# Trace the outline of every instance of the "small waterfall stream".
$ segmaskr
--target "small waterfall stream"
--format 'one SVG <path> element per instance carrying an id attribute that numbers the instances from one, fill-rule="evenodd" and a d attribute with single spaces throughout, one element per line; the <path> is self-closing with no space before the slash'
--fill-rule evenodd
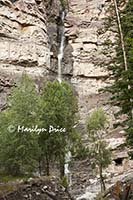
<path id="1" fill-rule="evenodd" d="M 60 35 L 61 35 L 60 44 L 58 56 L 58 80 L 61 84 L 62 78 L 62 61 L 64 53 L 65 38 L 65 34 L 64 23 L 65 15 L 65 11 L 62 11 L 61 16 L 61 20 Z"/>
<path id="2" fill-rule="evenodd" d="M 67 182 L 70 189 L 72 185 L 72 183 L 71 171 L 69 169 L 69 165 L 71 160 L 71 156 L 72 156 L 70 151 L 69 150 L 66 154 L 65 159 L 64 172 L 65 175 L 67 179 Z"/>
<path id="3" fill-rule="evenodd" d="M 62 81 L 62 62 L 64 55 L 65 39 L 65 29 L 64 25 L 65 15 L 66 14 L 64 10 L 62 10 L 61 14 L 61 18 L 59 31 L 60 37 L 60 42 L 58 56 L 58 74 L 57 79 L 59 82 L 60 84 Z M 72 183 L 72 175 L 70 169 L 71 156 L 72 157 L 70 150 L 69 152 L 69 149 L 65 156 L 64 173 L 65 177 L 66 177 L 69 189 L 71 189 Z M 84 199 L 88 200 L 94 200 L 96 195 L 95 193 L 91 192 L 88 191 L 93 191 L 94 188 L 95 190 L 95 183 L 94 185 L 87 188 L 86 189 L 85 193 L 83 194 L 82 194 L 75 199 L 78 200 Z M 97 184 L 96 187 L 97 189 Z"/>
<path id="4" fill-rule="evenodd" d="M 65 30 L 64 26 L 65 14 L 66 14 L 64 10 L 62 10 L 61 17 L 60 35 L 60 43 L 58 57 L 58 76 L 57 78 L 60 83 L 62 82 L 62 61 L 64 54 L 65 38 Z M 71 153 L 72 152 L 68 151 L 65 156 L 64 172 L 65 176 L 66 176 L 69 187 L 71 187 L 72 184 L 71 173 L 69 169 L 69 164 L 71 160 Z"/>

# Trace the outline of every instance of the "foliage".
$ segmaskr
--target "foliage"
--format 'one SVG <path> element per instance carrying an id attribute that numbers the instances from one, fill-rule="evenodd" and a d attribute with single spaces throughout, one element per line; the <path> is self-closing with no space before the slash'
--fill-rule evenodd
<path id="1" fill-rule="evenodd" d="M 90 114 L 87 120 L 88 142 L 89 140 L 89 154 L 91 161 L 92 167 L 95 168 L 98 166 L 100 178 L 101 184 L 101 190 L 105 190 L 105 186 L 103 174 L 103 168 L 106 168 L 111 162 L 111 151 L 107 148 L 107 144 L 105 140 L 104 141 L 104 136 L 105 126 L 107 121 L 106 116 L 103 110 L 101 108 L 96 110 L 91 114 Z"/>
<path id="2" fill-rule="evenodd" d="M 63 176 L 61 180 L 61 185 L 65 187 L 63 188 L 67 188 L 68 186 L 67 177 L 65 176 Z"/>
<path id="3" fill-rule="evenodd" d="M 68 4 L 68 1 L 66 0 L 60 0 L 61 5 L 64 10 Z"/>
<path id="4" fill-rule="evenodd" d="M 60 164 L 60 170 L 62 167 L 62 177 L 64 172 L 63 170 L 65 161 L 65 156 L 68 151 L 72 151 L 75 147 L 74 146 L 79 138 L 75 130 L 74 126 L 77 119 L 77 114 L 78 109 L 77 105 L 77 101 L 73 91 L 70 85 L 62 80 L 61 85 L 58 81 L 48 82 L 44 87 L 41 96 L 37 94 L 34 83 L 28 76 L 24 74 L 19 84 L 11 91 L 11 95 L 8 99 L 8 109 L 0 114 L 0 169 L 9 174 L 14 175 L 18 175 L 35 171 L 38 167 L 41 173 L 41 165 L 46 165 L 47 174 L 49 175 L 49 166 L 52 161 Z M 29 128 L 34 130 L 36 126 L 44 130 L 38 134 L 34 131 L 24 131 L 25 128 Z M 21 126 L 21 130 L 17 128 Z M 22 126 L 24 128 L 22 131 Z"/>
<path id="5" fill-rule="evenodd" d="M 116 115 L 122 114 L 126 114 L 127 118 L 124 123 L 127 127 L 128 125 L 127 132 L 127 141 L 129 145 L 133 148 L 133 141 L 132 143 L 133 137 L 133 133 L 132 131 L 133 127 L 131 122 L 133 119 L 133 86 L 132 88 L 133 82 L 133 32 L 133 17 L 132 13 L 133 9 L 133 0 L 129 0 L 126 7 L 124 11 L 120 13 L 121 23 L 123 33 L 125 49 L 126 51 L 127 65 L 128 69 L 126 71 L 124 63 L 123 55 L 120 37 L 118 41 L 117 54 L 117 59 L 114 65 L 111 69 L 113 73 L 113 77 L 115 81 L 113 85 L 107 88 L 107 92 L 108 91 L 112 93 L 112 97 L 111 99 L 113 104 L 120 107 L 120 111 Z M 120 1 L 117 1 L 118 5 L 122 1 L 118 0 Z"/>
<path id="6" fill-rule="evenodd" d="M 77 118 L 76 114 L 78 110 L 76 97 L 75 96 L 71 87 L 69 84 L 63 81 L 60 84 L 57 80 L 52 82 L 47 82 L 47 83 L 44 87 L 41 98 L 41 115 L 40 113 L 41 118 L 42 126 L 48 130 L 47 132 L 40 134 L 39 139 L 39 143 L 42 149 L 42 151 L 47 162 L 47 166 L 48 166 L 50 161 L 55 160 L 60 163 L 60 167 L 64 167 L 65 158 L 65 154 L 70 150 L 74 147 L 73 146 L 76 142 L 77 135 L 74 128 L 73 127 Z M 60 129 L 61 128 L 65 130 L 65 133 L 64 131 L 62 132 L 58 130 L 53 130 L 50 134 L 49 129 L 50 125 L 56 129 Z"/>
<path id="7" fill-rule="evenodd" d="M 39 151 L 39 147 L 37 141 L 37 135 L 33 133 L 24 133 L 18 131 L 18 126 L 31 127 L 38 121 L 37 115 L 38 109 L 37 104 L 38 106 L 38 100 L 36 91 L 33 83 L 31 79 L 25 75 L 24 74 L 19 85 L 13 89 L 10 96 L 8 100 L 8 109 L 2 113 L 0 115 L 0 164 L 1 162 L 0 167 L 5 171 L 13 175 L 17 175 L 26 172 L 31 172 L 37 164 L 37 160 Z"/>
<path id="8" fill-rule="evenodd" d="M 124 113 L 128 114 L 128 118 L 127 123 L 128 126 L 127 131 L 127 141 L 131 148 L 132 150 L 133 148 L 133 110 L 133 72 L 133 13 L 132 15 L 133 9 L 133 0 L 129 0 L 126 8 L 122 14 L 122 25 L 124 37 L 126 50 L 127 59 L 128 65 L 128 69 L 126 73 L 124 74 L 127 79 L 128 89 L 125 94 L 126 95 L 125 98 L 121 99 L 126 102 L 128 102 L 124 105 L 123 103 L 122 109 Z M 133 151 L 131 154 L 131 158 L 133 158 Z M 123 77 L 123 83 L 125 79 Z M 126 86 L 124 89 L 126 90 Z"/>
<path id="9" fill-rule="evenodd" d="M 95 134 L 99 133 L 96 131 L 103 129 L 107 120 L 106 116 L 104 112 L 100 107 L 99 109 L 91 114 L 88 119 L 87 124 L 87 128 L 90 134 L 92 130 L 94 133 L 95 131 Z"/>
<path id="10" fill-rule="evenodd" d="M 81 143 L 77 143 L 78 145 L 77 149 L 76 147 L 75 158 L 79 160 L 83 160 L 87 158 L 88 157 L 89 149 L 89 148 L 85 146 L 80 142 Z"/>
<path id="11" fill-rule="evenodd" d="M 127 141 L 131 148 L 130 152 L 129 150 L 129 155 L 132 160 L 133 158 L 133 120 L 129 120 L 131 121 L 128 121 L 128 128 L 126 129 L 127 135 Z"/>

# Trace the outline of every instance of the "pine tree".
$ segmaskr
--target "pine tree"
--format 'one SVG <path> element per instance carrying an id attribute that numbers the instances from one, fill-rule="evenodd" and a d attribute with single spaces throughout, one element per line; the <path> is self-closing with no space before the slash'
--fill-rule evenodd
<path id="1" fill-rule="evenodd" d="M 128 69 L 125 75 L 127 77 L 128 83 L 128 94 L 129 98 L 128 99 L 127 110 L 128 112 L 126 112 L 126 107 L 125 110 L 126 114 L 128 114 L 128 118 L 127 125 L 128 125 L 127 132 L 127 141 L 131 148 L 132 150 L 133 148 L 133 0 L 129 0 L 129 1 L 126 8 L 122 14 L 122 24 L 124 36 L 125 43 L 126 49 L 127 59 Z M 131 150 L 130 156 L 131 154 L 131 158 L 133 158 L 133 153 Z M 124 105 L 123 106 L 124 108 Z M 128 110 L 129 108 L 129 111 Z"/>
<path id="2" fill-rule="evenodd" d="M 38 139 L 38 135 L 32 132 L 25 132 L 18 130 L 18 127 L 27 127 L 31 128 L 38 123 L 38 96 L 33 83 L 31 79 L 27 75 L 23 75 L 21 81 L 18 86 L 13 89 L 9 98 L 8 99 L 8 109 L 0 114 L 0 158 L 1 168 L 6 172 L 10 174 L 15 175 L 23 174 L 28 172 L 32 172 L 38 164 L 38 156 L 39 152 Z"/>
<path id="3" fill-rule="evenodd" d="M 117 51 L 117 59 L 116 63 L 112 69 L 113 75 L 114 80 L 115 80 L 114 84 L 106 89 L 113 94 L 111 99 L 113 104 L 119 107 L 120 107 L 120 112 L 119 110 L 118 115 L 121 114 L 126 114 L 127 118 L 125 122 L 125 126 L 127 127 L 127 141 L 131 148 L 132 150 L 133 146 L 133 95 L 133 45 L 133 14 L 132 16 L 133 8 L 133 0 L 129 0 L 127 4 L 126 9 L 122 12 L 120 13 L 118 8 L 121 1 L 120 0 L 118 1 L 114 0 L 114 4 L 116 12 L 116 19 L 118 23 L 119 31 L 119 36 Z M 133 153 L 131 153 L 131 157 L 133 157 Z"/>
<path id="4" fill-rule="evenodd" d="M 111 162 L 111 151 L 107 148 L 107 144 L 105 140 L 104 139 L 105 126 L 107 121 L 106 116 L 103 110 L 101 109 L 97 109 L 99 110 L 96 110 L 92 113 L 89 116 L 87 120 L 88 141 L 89 143 L 89 155 L 92 166 L 94 168 L 98 167 L 100 179 L 101 186 L 101 190 L 102 192 L 105 191 L 105 183 L 103 175 L 103 169 L 107 167 Z"/>
<path id="5" fill-rule="evenodd" d="M 57 81 L 52 81 L 54 82 L 49 82 L 45 85 L 42 93 L 41 102 L 41 115 L 42 126 L 48 131 L 44 133 L 41 133 L 39 137 L 39 142 L 42 149 L 43 155 L 45 159 L 46 164 L 47 168 L 47 175 L 49 175 L 49 167 L 50 163 L 54 158 L 58 164 L 59 162 L 61 177 L 64 176 L 64 172 L 65 156 L 68 151 L 72 148 L 72 145 L 74 145 L 76 141 L 76 134 L 73 127 L 75 123 L 76 119 L 76 114 L 78 110 L 77 105 L 77 101 L 72 89 L 70 85 L 64 81 L 61 82 L 61 84 Z M 53 129 L 53 131 L 49 133 L 49 129 L 51 126 L 55 128 L 61 128 L 65 131 L 60 132 Z"/>

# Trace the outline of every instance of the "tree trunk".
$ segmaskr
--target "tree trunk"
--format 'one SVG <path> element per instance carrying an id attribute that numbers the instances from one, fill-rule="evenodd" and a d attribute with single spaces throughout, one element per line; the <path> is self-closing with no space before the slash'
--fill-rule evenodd
<path id="1" fill-rule="evenodd" d="M 60 178 L 64 177 L 65 173 L 64 167 L 65 163 L 65 155 L 62 155 L 60 158 Z"/>
<path id="2" fill-rule="evenodd" d="M 42 158 L 39 158 L 38 163 L 38 168 L 40 176 L 41 176 L 42 172 L 41 159 Z"/>
<path id="3" fill-rule="evenodd" d="M 115 10 L 117 18 L 117 19 L 119 30 L 121 43 L 123 55 L 123 57 L 125 69 L 127 72 L 128 67 L 127 64 L 127 60 L 125 47 L 123 34 L 122 29 L 120 18 L 118 9 L 117 2 L 118 1 L 114 0 Z"/>
<path id="4" fill-rule="evenodd" d="M 50 168 L 49 157 L 50 156 L 46 155 L 46 173 L 48 177 L 50 174 Z"/>
<path id="5" fill-rule="evenodd" d="M 64 165 L 61 161 L 60 166 L 60 178 L 64 177 L 65 173 L 64 172 Z"/>
<path id="6" fill-rule="evenodd" d="M 104 192 L 106 189 L 104 179 L 102 172 L 102 166 L 100 164 L 99 169 L 100 178 L 101 188 L 101 192 Z"/>
<path id="7" fill-rule="evenodd" d="M 114 0 L 115 11 L 116 13 L 119 30 L 120 36 L 121 45 L 123 54 L 124 65 L 125 69 L 126 72 L 128 69 L 127 58 L 126 53 L 124 40 L 123 33 L 122 29 L 121 22 L 120 18 L 119 13 L 117 2 L 118 1 Z M 131 106 L 131 117 L 133 120 L 133 109 Z M 128 91 L 131 87 L 130 84 L 129 86 L 128 84 Z M 133 102 L 133 99 L 130 99 L 130 102 Z"/>

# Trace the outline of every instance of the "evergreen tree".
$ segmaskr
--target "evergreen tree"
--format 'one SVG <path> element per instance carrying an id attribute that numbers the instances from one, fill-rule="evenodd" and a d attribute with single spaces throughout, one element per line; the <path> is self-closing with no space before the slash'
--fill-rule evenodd
<path id="1" fill-rule="evenodd" d="M 38 122 L 38 107 L 39 103 L 38 96 L 33 83 L 31 79 L 27 75 L 23 75 L 21 81 L 17 87 L 14 87 L 8 100 L 8 109 L 0 114 L 0 166 L 4 171 L 13 175 L 17 175 L 22 173 L 29 172 L 33 171 L 37 165 L 38 157 L 39 152 L 38 139 L 37 140 L 38 135 L 32 132 L 24 132 L 17 127 L 26 127 L 30 128 L 35 126 Z"/>
<path id="2" fill-rule="evenodd" d="M 126 8 L 122 14 L 122 23 L 124 38 L 126 50 L 127 59 L 128 69 L 125 73 L 125 77 L 127 78 L 128 89 L 128 93 L 127 98 L 126 96 L 128 102 L 127 104 L 122 106 L 123 110 L 127 115 L 128 113 L 128 117 L 127 124 L 128 125 L 127 132 L 127 141 L 131 148 L 133 149 L 133 0 L 129 0 Z M 131 152 L 131 158 L 133 158 L 133 152 Z M 124 77 L 123 80 L 124 82 Z"/>
<path id="3" fill-rule="evenodd" d="M 127 118 L 125 122 L 126 127 L 128 127 L 127 130 L 127 141 L 130 146 L 132 150 L 133 146 L 133 96 L 133 55 L 133 13 L 132 15 L 133 9 L 133 0 L 129 0 L 127 4 L 126 8 L 123 12 L 119 13 L 119 8 L 118 10 L 119 5 L 121 2 L 120 0 L 118 1 L 114 0 L 115 7 L 118 25 L 119 27 L 120 39 L 118 40 L 117 55 L 117 59 L 116 63 L 111 70 L 113 71 L 113 77 L 115 81 L 113 85 L 112 86 L 107 88 L 107 90 L 113 94 L 111 99 L 113 104 L 120 107 L 120 110 L 118 114 L 126 114 Z M 133 157 L 133 152 L 131 152 L 131 157 Z"/>
<path id="4" fill-rule="evenodd" d="M 92 166 L 94 168 L 98 167 L 100 177 L 101 187 L 101 191 L 105 191 L 105 184 L 103 174 L 103 169 L 107 167 L 111 162 L 111 151 L 107 148 L 107 144 L 105 140 L 104 139 L 105 126 L 107 121 L 106 116 L 103 110 L 101 109 L 97 109 L 99 110 L 96 110 L 92 113 L 89 116 L 87 120 L 88 142 L 89 140 L 89 154 Z"/>
<path id="5" fill-rule="evenodd" d="M 41 115 L 42 127 L 43 127 L 48 131 L 39 135 L 39 143 L 42 149 L 43 155 L 45 159 L 46 164 L 47 168 L 47 173 L 49 176 L 49 166 L 50 162 L 54 159 L 59 163 L 60 169 L 61 177 L 64 176 L 64 172 L 65 156 L 67 152 L 71 150 L 72 146 L 75 144 L 77 136 L 73 127 L 75 123 L 76 119 L 76 114 L 78 110 L 76 98 L 70 85 L 64 81 L 63 80 L 60 84 L 58 81 L 48 82 L 47 83 L 44 87 L 41 98 Z M 53 131 L 49 131 L 50 127 L 55 127 L 51 129 Z M 62 131 L 54 129 L 61 129 L 62 127 Z"/>

